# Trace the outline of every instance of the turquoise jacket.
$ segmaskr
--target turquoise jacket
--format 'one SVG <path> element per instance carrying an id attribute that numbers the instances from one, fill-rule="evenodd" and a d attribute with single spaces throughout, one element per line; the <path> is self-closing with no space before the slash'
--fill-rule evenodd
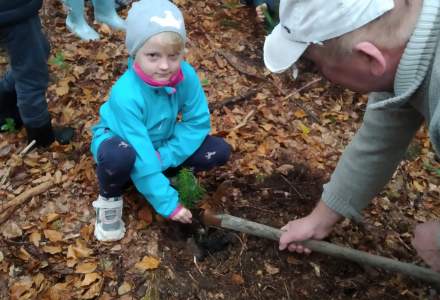
<path id="1" fill-rule="evenodd" d="M 161 173 L 166 169 L 179 166 L 200 147 L 210 130 L 210 115 L 205 94 L 195 71 L 188 63 L 183 61 L 181 67 L 184 79 L 174 87 L 154 87 L 147 84 L 137 75 L 130 64 L 128 69 L 117 81 L 112 88 L 108 100 L 100 107 L 100 122 L 92 128 L 93 134 L 91 149 L 96 162 L 98 148 L 102 141 L 116 135 L 134 147 L 137 154 L 135 163 L 131 174 L 131 178 L 137 189 L 152 205 L 156 211 L 164 217 L 168 217 L 178 206 L 178 192 L 170 186 L 170 181 Z M 160 160 L 157 155 L 156 150 L 160 155 Z"/>

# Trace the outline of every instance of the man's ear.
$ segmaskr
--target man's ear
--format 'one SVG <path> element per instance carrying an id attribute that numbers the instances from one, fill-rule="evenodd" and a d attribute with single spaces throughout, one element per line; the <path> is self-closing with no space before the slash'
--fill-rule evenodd
<path id="1" fill-rule="evenodd" d="M 367 57 L 369 61 L 371 75 L 372 74 L 376 76 L 380 76 L 384 74 L 386 70 L 387 64 L 386 60 L 383 54 L 375 45 L 370 42 L 363 41 L 365 42 L 360 42 L 354 46 L 355 50 L 360 52 Z"/>

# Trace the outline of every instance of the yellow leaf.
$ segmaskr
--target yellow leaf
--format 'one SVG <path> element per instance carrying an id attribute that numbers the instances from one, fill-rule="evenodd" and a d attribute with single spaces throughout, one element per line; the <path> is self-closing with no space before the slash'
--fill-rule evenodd
<path id="1" fill-rule="evenodd" d="M 310 132 L 310 128 L 309 128 L 302 123 L 300 123 L 298 127 L 299 127 L 299 128 L 302 132 L 304 135 L 308 135 Z"/>
<path id="2" fill-rule="evenodd" d="M 85 274 L 94 272 L 96 270 L 97 266 L 98 265 L 94 262 L 86 262 L 88 263 L 84 263 L 77 265 L 77 266 L 75 270 L 76 273 L 81 273 Z"/>
<path id="3" fill-rule="evenodd" d="M 29 239 L 30 241 L 34 246 L 39 247 L 39 243 L 41 240 L 41 235 L 38 231 L 34 231 L 30 234 Z"/>
<path id="4" fill-rule="evenodd" d="M 58 246 L 45 246 L 41 248 L 43 249 L 42 250 L 47 253 L 54 254 L 56 254 L 62 252 L 62 248 Z"/>
<path id="5" fill-rule="evenodd" d="M 148 256 L 145 256 L 140 262 L 136 263 L 135 268 L 139 269 L 138 270 L 143 272 L 147 270 L 157 269 L 159 266 L 160 262 L 156 258 Z"/>
<path id="6" fill-rule="evenodd" d="M 63 238 L 63 234 L 60 232 L 59 231 L 46 229 L 45 231 L 44 229 L 44 234 L 47 239 L 52 242 L 57 242 L 62 240 Z"/>

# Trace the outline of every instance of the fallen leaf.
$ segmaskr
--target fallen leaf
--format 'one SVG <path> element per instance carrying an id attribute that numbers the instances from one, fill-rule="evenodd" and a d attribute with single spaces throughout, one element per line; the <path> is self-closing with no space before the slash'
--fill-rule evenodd
<path id="1" fill-rule="evenodd" d="M 160 261 L 153 257 L 149 256 L 144 256 L 142 260 L 135 264 L 135 268 L 142 272 L 146 271 L 147 270 L 157 269 L 159 267 L 160 263 Z"/>
<path id="2" fill-rule="evenodd" d="M 2 233 L 2 234 L 5 238 L 10 239 L 22 236 L 23 233 L 20 227 L 14 222 L 8 222 L 4 227 Z"/>
<path id="3" fill-rule="evenodd" d="M 93 283 L 98 280 L 101 280 L 102 278 L 100 274 L 96 273 L 87 273 L 89 274 L 85 274 L 85 276 L 83 280 L 81 281 L 80 286 L 87 286 Z"/>
<path id="4" fill-rule="evenodd" d="M 91 286 L 84 294 L 82 294 L 80 298 L 83 299 L 92 299 L 97 297 L 101 292 L 101 291 L 103 284 L 103 280 L 101 279 L 96 283 Z"/>
<path id="5" fill-rule="evenodd" d="M 127 282 L 123 282 L 121 286 L 118 289 L 118 295 L 121 296 L 131 291 L 131 285 Z"/>
<path id="6" fill-rule="evenodd" d="M 56 254 L 62 252 L 62 248 L 59 246 L 45 246 L 41 248 L 43 249 L 42 250 L 47 253 L 52 254 Z"/>
<path id="7" fill-rule="evenodd" d="M 46 229 L 45 231 L 44 229 L 44 234 L 47 239 L 52 242 L 57 242 L 62 240 L 63 238 L 63 234 L 60 232 L 59 231 Z"/>
<path id="8" fill-rule="evenodd" d="M 69 245 L 67 251 L 67 258 L 71 258 L 75 259 L 82 258 L 86 258 L 90 256 L 93 252 L 94 251 L 87 247 L 84 241 L 77 239 L 76 241 L 76 245 Z"/>
<path id="9" fill-rule="evenodd" d="M 32 259 L 32 256 L 28 253 L 24 247 L 20 247 L 20 249 L 17 255 L 19 258 L 25 261 L 28 261 Z"/>
<path id="10" fill-rule="evenodd" d="M 271 275 L 274 275 L 279 273 L 279 268 L 273 266 L 266 262 L 264 264 L 266 272 Z"/>
<path id="11" fill-rule="evenodd" d="M 94 262 L 88 262 L 86 263 L 78 264 L 75 270 L 76 273 L 81 273 L 85 274 L 87 273 L 91 273 L 95 271 L 97 267 L 97 264 Z"/>
<path id="12" fill-rule="evenodd" d="M 242 276 L 238 274 L 232 274 L 231 279 L 232 283 L 237 284 L 235 285 L 240 285 L 244 284 L 244 280 Z"/>
<path id="13" fill-rule="evenodd" d="M 314 271 L 317 277 L 320 277 L 320 267 L 318 265 L 311 262 L 310 261 L 310 265 L 314 268 Z"/>
<path id="14" fill-rule="evenodd" d="M 34 246 L 39 247 L 39 244 L 41 240 L 41 236 L 40 232 L 36 231 L 34 231 L 30 234 L 29 239 L 29 240 Z"/>

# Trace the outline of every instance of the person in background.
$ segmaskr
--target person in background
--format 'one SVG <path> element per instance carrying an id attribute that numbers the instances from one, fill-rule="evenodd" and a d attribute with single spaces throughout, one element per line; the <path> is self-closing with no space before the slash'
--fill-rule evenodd
<path id="1" fill-rule="evenodd" d="M 63 0 L 68 12 L 66 19 L 66 26 L 68 30 L 83 40 L 99 40 L 99 35 L 87 22 L 85 18 L 84 7 L 84 0 Z M 94 10 L 94 16 L 96 21 L 104 23 L 110 26 L 111 28 L 119 30 L 125 30 L 125 21 L 117 15 L 115 1 L 111 0 L 91 0 Z M 122 2 L 122 0 L 117 1 Z"/>
<path id="2" fill-rule="evenodd" d="M 5 49 L 9 59 L 9 67 L 0 82 L 0 130 L 12 131 L 20 128 L 24 125 L 29 143 L 35 140 L 38 147 L 46 147 L 56 140 L 63 144 L 68 143 L 73 135 L 73 129 L 66 127 L 53 128 L 46 98 L 46 92 L 49 78 L 47 61 L 50 49 L 49 43 L 42 30 L 41 22 L 38 13 L 42 5 L 42 0 L 17 0 L 13 1 L 0 1 L 0 47 Z"/>
<path id="3" fill-rule="evenodd" d="M 335 1 L 319 0 L 280 0 L 280 23 L 266 39 L 264 47 L 264 60 L 267 68 L 273 72 L 283 72 L 292 66 L 301 56 L 313 62 L 325 77 L 334 83 L 358 92 L 369 92 L 369 99 L 362 125 L 342 155 L 328 183 L 324 185 L 324 190 L 321 199 L 310 214 L 302 218 L 291 221 L 282 228 L 283 232 L 279 242 L 279 248 L 302 253 L 311 251 L 300 244 L 306 239 L 323 239 L 331 232 L 334 225 L 344 217 L 360 221 L 362 211 L 374 196 L 380 192 L 391 177 L 404 156 L 407 148 L 416 133 L 425 121 L 434 150 L 440 155 L 440 2 L 436 0 L 365 0 L 361 1 L 339 0 Z M 440 223 L 436 220 L 417 225 L 412 243 L 420 256 L 435 270 L 440 271 Z"/>

